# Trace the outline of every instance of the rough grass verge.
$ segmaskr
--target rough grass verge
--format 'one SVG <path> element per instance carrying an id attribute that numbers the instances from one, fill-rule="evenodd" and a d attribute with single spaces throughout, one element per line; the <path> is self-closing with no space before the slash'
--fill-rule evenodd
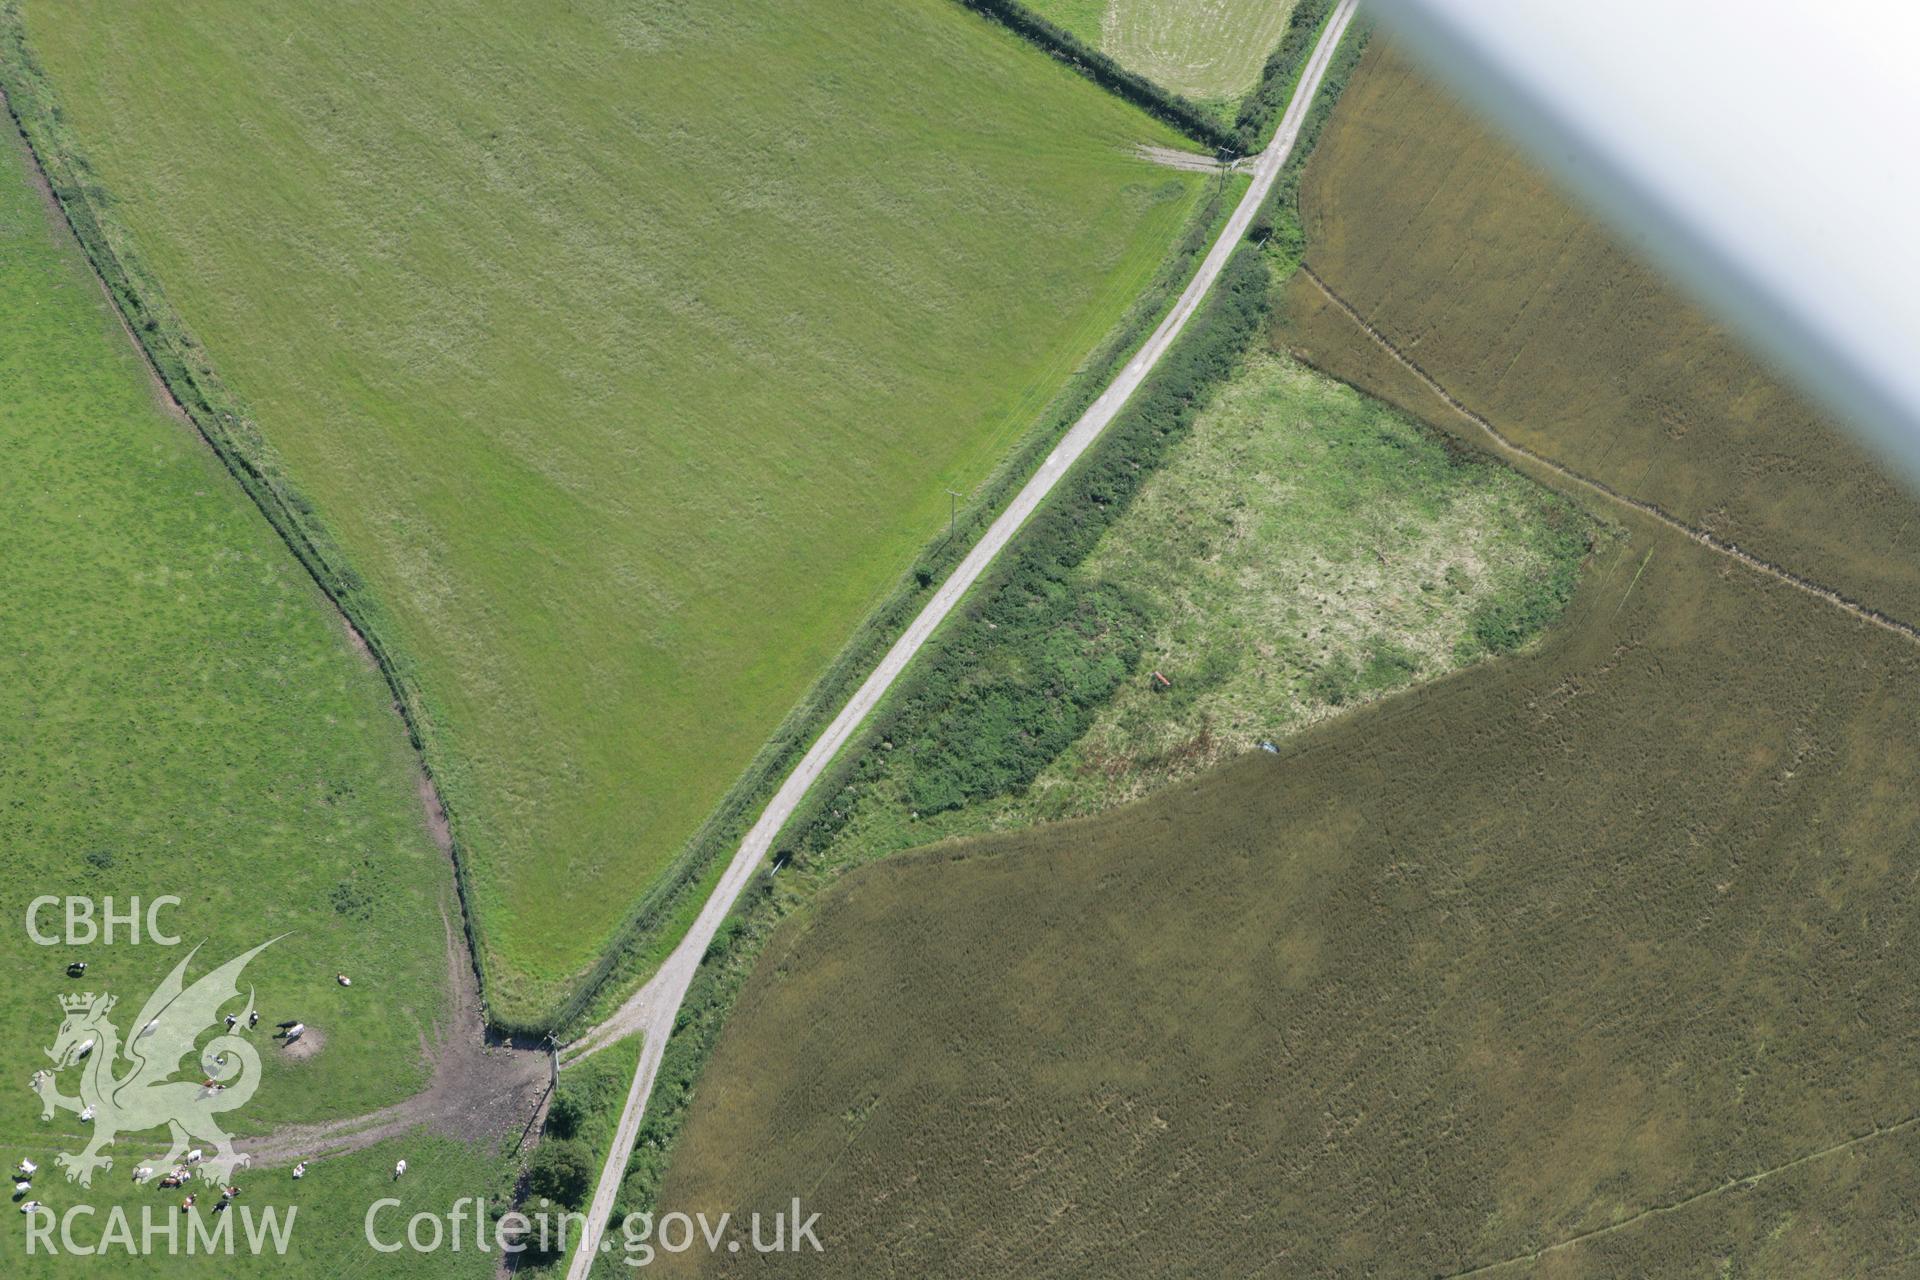
<path id="1" fill-rule="evenodd" d="M 1352 77 L 1372 36 L 1372 20 L 1364 15 L 1352 22 L 1327 68 L 1322 91 L 1308 108 L 1295 149 L 1249 228 L 1249 238 L 1270 243 L 1286 263 L 1297 264 L 1305 258 L 1306 237 L 1299 207 L 1300 187 L 1305 166 L 1339 96 Z M 1300 70 L 1296 64 L 1288 76 L 1296 80 Z"/>
<path id="2" fill-rule="evenodd" d="M 1335 5 L 1335 0 L 1299 0 L 1289 18 L 1286 33 L 1263 67 L 1259 79 L 1242 100 L 1236 113 L 1234 132 L 1238 146 L 1243 152 L 1253 148 L 1267 135 L 1291 98 L 1306 60 Z M 1362 19 L 1355 27 L 1370 25 L 1370 20 Z"/>

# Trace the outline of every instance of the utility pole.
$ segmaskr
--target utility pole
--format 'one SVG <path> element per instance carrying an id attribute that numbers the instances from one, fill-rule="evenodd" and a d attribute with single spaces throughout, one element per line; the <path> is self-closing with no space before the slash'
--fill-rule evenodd
<path id="1" fill-rule="evenodd" d="M 949 542 L 954 537 L 957 527 L 957 500 L 960 495 L 955 491 L 949 488 L 944 491 L 950 496 L 950 517 Z"/>

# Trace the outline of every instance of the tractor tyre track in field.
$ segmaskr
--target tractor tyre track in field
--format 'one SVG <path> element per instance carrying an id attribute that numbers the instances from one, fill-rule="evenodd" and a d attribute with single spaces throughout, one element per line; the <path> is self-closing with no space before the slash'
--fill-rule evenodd
<path id="1" fill-rule="evenodd" d="M 1250 168 L 1254 179 L 1196 273 L 1159 326 L 1043 462 L 796 765 L 747 834 L 688 932 L 656 973 L 625 1005 L 569 1047 L 573 1061 L 636 1033 L 643 1036 L 638 1065 L 567 1272 L 567 1280 L 585 1280 L 596 1258 L 675 1019 L 700 963 L 727 914 L 771 850 L 774 839 L 812 786 L 929 638 L 1075 462 L 1098 439 L 1198 309 L 1268 195 L 1286 163 L 1333 55 L 1354 15 L 1358 0 L 1339 0 L 1301 72 L 1298 84 L 1271 142 Z"/>
<path id="2" fill-rule="evenodd" d="M 1653 503 L 1629 495 L 1602 481 L 1591 478 L 1508 437 L 1483 415 L 1465 405 L 1368 320 L 1304 261 L 1299 269 L 1331 304 L 1356 324 L 1381 349 L 1462 418 L 1474 425 L 1492 444 L 1495 452 L 1509 459 L 1522 459 L 1573 485 L 1658 522 L 1698 544 L 1913 643 L 1920 644 L 1920 629 L 1753 553 L 1685 521 Z"/>
<path id="3" fill-rule="evenodd" d="M 1749 1189 L 1774 1176 L 1920 1124 L 1920 1115 L 1911 1115 L 1896 1122 L 1880 1126 L 1834 1144 L 1793 1158 L 1774 1166 L 1734 1178 L 1685 1197 L 1645 1208 L 1609 1224 L 1587 1230 L 1527 1252 L 1438 1276 L 1434 1280 L 1463 1280 L 1492 1273 L 1508 1267 L 1537 1261 L 1546 1256 L 1632 1227 L 1645 1220 L 1675 1212 L 1730 1191 Z"/>

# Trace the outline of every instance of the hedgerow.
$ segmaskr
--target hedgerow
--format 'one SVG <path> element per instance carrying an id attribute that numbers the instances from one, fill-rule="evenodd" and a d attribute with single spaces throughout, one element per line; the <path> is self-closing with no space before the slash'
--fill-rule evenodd
<path id="1" fill-rule="evenodd" d="M 1190 223 L 1180 244 L 1127 318 L 1062 391 L 1043 416 L 1043 422 L 978 491 L 975 501 L 961 508 L 953 535 L 933 545 L 874 611 L 766 745 L 672 866 L 650 886 L 613 942 L 554 1017 L 552 1024 L 563 1032 L 611 1012 L 610 1003 L 645 969 L 652 944 L 665 937 L 669 923 L 705 885 L 708 872 L 735 849 L 757 812 L 889 646 L 1066 431 L 1137 349 L 1202 260 L 1225 213 L 1222 191 L 1216 190 Z"/>
<path id="2" fill-rule="evenodd" d="M 1258 151 L 1270 134 L 1279 115 L 1290 101 L 1301 70 L 1334 6 L 1335 0 L 1298 0 L 1281 41 L 1264 65 L 1259 80 L 1243 99 L 1238 109 L 1234 127 L 1236 146 L 1243 151 Z"/>
<path id="3" fill-rule="evenodd" d="M 1241 358 L 1266 316 L 1269 274 L 1261 249 L 1244 244 L 1230 258 L 1206 303 L 1126 407 L 1009 548 L 1003 559 L 924 652 L 879 717 L 787 829 L 800 856 L 825 850 L 851 814 L 864 784 L 878 777 L 895 751 L 911 752 L 910 800 L 923 812 L 935 812 L 1018 790 L 1085 730 L 1094 712 L 1138 663 L 1141 607 L 1117 586 L 1070 589 L 1071 572 L 1085 559 Z"/>
<path id="4" fill-rule="evenodd" d="M 1045 19 L 1017 0 L 959 0 L 965 6 L 995 20 L 1092 81 L 1207 146 L 1237 154 L 1243 149 L 1235 131 L 1227 129 L 1197 104 L 1124 67 L 1070 33 Z"/>
<path id="5" fill-rule="evenodd" d="M 1350 26 L 1324 73 L 1321 89 L 1309 107 L 1293 150 L 1270 195 L 1250 225 L 1249 237 L 1270 242 L 1286 263 L 1298 263 L 1305 255 L 1306 238 L 1299 212 L 1299 186 L 1304 166 L 1333 108 L 1355 70 L 1371 34 L 1371 22 L 1362 17 Z"/>

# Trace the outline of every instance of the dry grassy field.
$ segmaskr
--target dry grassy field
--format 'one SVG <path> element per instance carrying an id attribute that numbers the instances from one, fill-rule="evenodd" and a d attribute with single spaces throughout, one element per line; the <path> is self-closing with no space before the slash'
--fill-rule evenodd
<path id="1" fill-rule="evenodd" d="M 1300 197 L 1313 267 L 1356 309 L 1460 397 L 1520 442 L 1829 586 L 1907 620 L 1920 619 L 1920 506 L 1869 463 L 1851 437 L 1836 430 L 1611 237 L 1569 206 L 1538 172 L 1380 43 L 1375 45 L 1306 172 Z M 1309 280 L 1295 279 L 1288 344 L 1344 377 L 1357 376 L 1377 359 L 1345 319 L 1325 315 Z"/>
<path id="2" fill-rule="evenodd" d="M 1033 831 L 940 845 L 853 872 L 786 923 L 767 948 L 701 1083 L 659 1199 L 661 1209 L 770 1209 L 798 1193 L 819 1213 L 826 1253 L 782 1274 L 842 1274 L 849 1259 L 883 1258 L 900 1275 L 1898 1275 L 1913 1263 L 1912 1146 L 1920 1131 L 1915 861 L 1920 849 L 1913 695 L 1920 645 L 1576 485 L 1568 489 L 1625 531 L 1591 566 L 1563 625 L 1539 648 L 1376 704 L 1122 811 Z M 1893 614 L 1915 614 L 1908 503 L 1846 443 L 1514 162 L 1389 57 L 1372 53 L 1308 171 L 1309 262 L 1454 394 L 1531 448 Z M 1453 413 L 1302 277 L 1275 339 L 1480 445 L 1481 430 Z M 1494 166 L 1450 215 L 1431 212 L 1475 155 Z M 1524 283 L 1557 224 L 1549 278 Z M 730 1274 L 747 1264 L 724 1256 L 698 1265 Z"/>
<path id="3" fill-rule="evenodd" d="M 827 1258 L 887 1255 L 929 1274 L 1146 1272 L 1435 1275 L 1511 1257 L 1785 1163 L 1911 1116 L 1920 1078 L 1913 881 L 1920 803 L 1908 783 L 1916 733 L 1905 692 L 1920 673 L 1919 649 L 1671 534 L 1643 529 L 1591 578 L 1560 638 L 1535 656 L 1467 673 L 1306 735 L 1280 760 L 1256 755 L 1140 807 L 1018 836 L 947 845 L 854 873 L 771 946 L 720 1044 L 660 1199 L 669 1208 L 765 1207 L 799 1187 L 832 1230 Z M 1729 1191 L 1753 1226 L 1727 1242 L 1749 1274 L 1839 1274 L 1878 1231 L 1820 1192 L 1833 1169 L 1808 1167 L 1765 1210 Z M 1685 1233 L 1619 1237 L 1559 1263 L 1577 1274 L 1618 1275 L 1694 1239 Z"/>

